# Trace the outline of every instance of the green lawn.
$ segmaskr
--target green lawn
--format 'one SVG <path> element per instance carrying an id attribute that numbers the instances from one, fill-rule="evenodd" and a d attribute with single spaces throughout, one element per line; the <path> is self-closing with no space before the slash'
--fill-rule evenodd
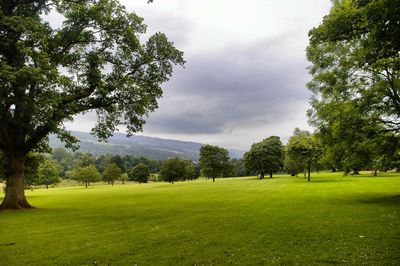
<path id="1" fill-rule="evenodd" d="M 29 201 L 38 208 L 34 210 L 0 212 L 0 265 L 93 265 L 95 261 L 100 265 L 264 265 L 278 264 L 312 265 L 337 264 L 360 265 L 400 265 L 400 174 L 380 174 L 377 178 L 369 174 L 344 177 L 340 174 L 322 173 L 312 175 L 312 181 L 308 183 L 301 177 L 277 176 L 272 179 L 258 180 L 254 178 L 219 179 L 214 183 L 204 180 L 171 184 L 161 183 L 102 186 L 43 189 L 27 192 Z"/>

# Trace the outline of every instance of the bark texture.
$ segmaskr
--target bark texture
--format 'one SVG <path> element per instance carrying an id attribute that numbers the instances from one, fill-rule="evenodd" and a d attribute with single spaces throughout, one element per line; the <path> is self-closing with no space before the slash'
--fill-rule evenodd
<path id="1" fill-rule="evenodd" d="M 26 155 L 22 154 L 7 154 L 7 160 L 6 179 L 5 196 L 3 201 L 0 206 L 0 210 L 11 209 L 27 209 L 32 207 L 27 201 L 24 192 L 24 174 L 26 158 Z"/>

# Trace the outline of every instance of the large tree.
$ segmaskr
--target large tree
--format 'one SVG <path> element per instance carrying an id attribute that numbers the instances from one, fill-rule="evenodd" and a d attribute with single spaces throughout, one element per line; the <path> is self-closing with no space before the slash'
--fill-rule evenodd
<path id="1" fill-rule="evenodd" d="M 282 169 L 283 165 L 284 154 L 283 145 L 279 137 L 275 136 L 271 136 L 258 143 L 254 143 L 249 151 L 245 153 L 243 158 L 246 170 L 255 173 L 259 174 L 259 178 L 263 179 L 265 173 L 269 173 L 270 178 L 272 178 L 273 173 L 278 171 Z"/>
<path id="2" fill-rule="evenodd" d="M 150 171 L 148 167 L 144 163 L 140 163 L 134 167 L 130 170 L 129 175 L 130 180 L 132 180 L 138 182 L 139 184 L 142 183 L 147 183 L 148 180 L 150 175 Z"/>
<path id="3" fill-rule="evenodd" d="M 114 163 L 112 163 L 108 165 L 102 173 L 102 177 L 104 181 L 106 181 L 113 186 L 114 185 L 114 181 L 119 179 L 121 176 L 123 172 L 120 167 L 116 164 Z"/>
<path id="4" fill-rule="evenodd" d="M 72 120 L 75 115 L 95 110 L 98 120 L 92 132 L 101 139 L 105 139 L 111 135 L 118 124 L 125 124 L 129 134 L 142 129 L 146 115 L 157 107 L 157 100 L 162 94 L 161 84 L 169 79 L 176 64 L 184 64 L 182 53 L 174 47 L 164 34 L 156 33 L 143 42 L 146 29 L 143 19 L 134 13 L 129 13 L 117 0 L 76 0 L 72 1 L 54 0 L 5 0 L 0 2 L 0 147 L 6 161 L 6 194 L 0 209 L 15 209 L 31 207 L 24 196 L 24 179 L 25 165 L 28 152 L 44 150 L 48 133 L 54 133 L 70 147 L 77 141 L 64 129 L 64 123 Z M 62 25 L 54 27 L 46 21 L 49 12 L 62 14 Z"/>
<path id="5" fill-rule="evenodd" d="M 400 131 L 400 1 L 396 0 L 335 0 L 329 14 L 324 17 L 322 24 L 310 31 L 310 43 L 307 49 L 307 57 L 312 64 L 309 69 L 314 79 L 307 85 L 313 93 L 311 101 L 312 108 L 309 113 L 310 121 L 319 130 L 318 135 L 324 145 L 324 160 L 328 161 L 335 167 L 341 167 L 348 170 L 356 170 L 362 167 L 377 167 L 380 163 L 393 155 L 387 156 L 387 151 L 397 150 L 391 143 L 398 143 L 397 139 Z"/>
<path id="6" fill-rule="evenodd" d="M 224 175 L 231 166 L 229 162 L 229 154 L 227 150 L 223 148 L 217 146 L 209 145 L 205 145 L 200 148 L 199 167 L 200 165 L 202 175 L 208 178 L 212 178 L 213 182 L 215 182 L 215 178 L 219 177 Z"/>

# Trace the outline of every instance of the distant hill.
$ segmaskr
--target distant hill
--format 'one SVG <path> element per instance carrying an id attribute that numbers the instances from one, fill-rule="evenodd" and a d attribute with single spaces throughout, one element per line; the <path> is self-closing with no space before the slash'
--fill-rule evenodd
<path id="1" fill-rule="evenodd" d="M 138 157 L 144 157 L 156 160 L 162 160 L 175 157 L 197 161 L 199 157 L 199 148 L 205 144 L 198 143 L 167 139 L 156 138 L 144 136 L 132 136 L 128 138 L 126 134 L 116 133 L 106 142 L 100 142 L 93 136 L 90 133 L 84 132 L 73 131 L 70 133 L 80 140 L 79 147 L 81 152 L 89 152 L 95 155 L 107 154 L 124 155 L 134 155 Z M 50 135 L 50 146 L 54 148 L 59 147 L 64 147 L 64 145 L 61 141 L 57 139 L 55 135 Z M 241 158 L 244 153 L 243 151 L 228 149 L 231 158 Z"/>

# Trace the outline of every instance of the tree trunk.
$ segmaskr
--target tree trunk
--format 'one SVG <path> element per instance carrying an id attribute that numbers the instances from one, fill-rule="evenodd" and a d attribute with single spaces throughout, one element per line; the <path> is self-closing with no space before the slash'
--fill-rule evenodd
<path id="1" fill-rule="evenodd" d="M 87 181 L 85 183 L 87 189 L 88 187 L 88 183 L 90 182 Z"/>
<path id="2" fill-rule="evenodd" d="M 270 172 L 270 178 L 272 178 L 272 174 L 274 173 Z"/>
<path id="3" fill-rule="evenodd" d="M 311 162 L 308 162 L 308 170 L 307 168 L 308 172 L 308 181 L 310 181 L 310 177 L 311 167 Z"/>
<path id="4" fill-rule="evenodd" d="M 215 181 L 215 177 L 212 177 L 213 181 L 214 183 Z"/>
<path id="5" fill-rule="evenodd" d="M 0 206 L 0 210 L 11 209 L 27 209 L 33 207 L 27 202 L 24 191 L 24 174 L 26 158 L 26 154 L 22 153 L 18 154 L 3 154 L 7 161 L 5 174 L 6 178 L 5 196 Z"/>
<path id="6" fill-rule="evenodd" d="M 264 172 L 261 172 L 259 176 L 260 181 L 262 179 L 264 179 Z"/>

